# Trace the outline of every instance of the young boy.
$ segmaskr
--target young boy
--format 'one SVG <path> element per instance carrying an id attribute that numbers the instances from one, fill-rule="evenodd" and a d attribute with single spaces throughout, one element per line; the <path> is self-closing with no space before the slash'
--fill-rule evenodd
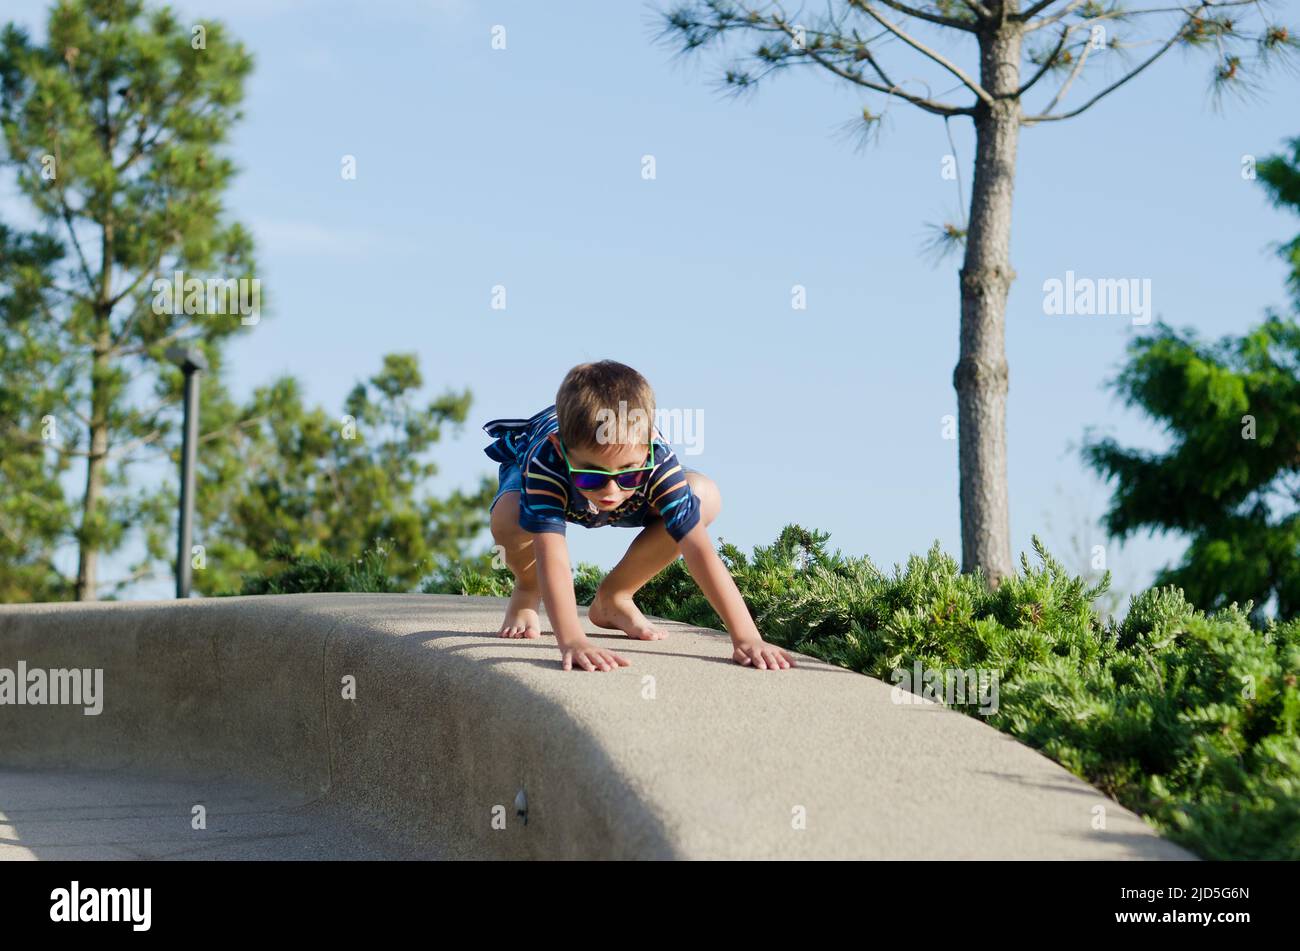
<path id="1" fill-rule="evenodd" d="M 669 446 L 654 434 L 655 398 L 649 383 L 630 366 L 607 360 L 575 366 L 564 378 L 554 404 L 530 418 L 493 420 L 483 427 L 496 440 L 484 451 L 500 464 L 499 489 L 491 507 L 491 531 L 515 577 L 515 587 L 498 637 L 540 637 L 539 601 L 544 601 L 561 652 L 562 669 L 611 670 L 631 662 L 589 640 L 579 621 L 565 534 L 567 521 L 587 526 L 644 526 L 621 561 L 602 581 L 587 615 L 597 627 L 622 630 L 632 639 L 662 639 L 667 634 L 649 622 L 634 604 L 632 595 L 679 555 L 730 633 L 735 662 L 761 669 L 784 669 L 796 665 L 788 652 L 763 641 L 734 582 L 715 549 L 706 529 L 721 508 L 720 494 L 710 478 L 681 466 Z"/>

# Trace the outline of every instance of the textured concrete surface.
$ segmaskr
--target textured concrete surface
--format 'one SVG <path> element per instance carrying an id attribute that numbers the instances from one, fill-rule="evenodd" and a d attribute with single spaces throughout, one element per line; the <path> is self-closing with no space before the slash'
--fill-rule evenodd
<path id="1" fill-rule="evenodd" d="M 0 706 L 0 857 L 40 857 L 58 847 L 168 849 L 197 857 L 344 855 L 354 849 L 448 858 L 919 858 L 1180 859 L 1191 855 L 1156 836 L 1143 821 L 1038 753 L 965 714 L 927 703 L 895 704 L 891 685 L 805 658 L 791 671 L 758 671 L 733 664 L 726 635 L 665 621 L 668 639 L 641 643 L 585 625 L 633 664 L 610 672 L 561 671 L 553 636 L 511 641 L 494 637 L 504 600 L 456 596 L 319 594 L 176 601 L 0 606 L 0 668 L 103 668 L 103 713 L 87 717 L 80 706 Z M 39 810 L 42 786 L 59 787 L 53 768 L 80 770 L 86 799 L 46 799 L 73 807 L 95 803 L 95 783 L 142 823 L 136 836 L 94 823 L 78 826 Z M 191 804 L 215 802 L 230 834 L 252 836 L 243 847 L 194 837 L 187 824 Z M 128 820 L 109 811 L 100 817 L 114 828 Z"/>
<path id="2" fill-rule="evenodd" d="M 219 777 L 166 779 L 118 771 L 0 769 L 0 860 L 346 860 L 439 858 L 436 850 L 414 848 L 331 811 L 322 801 L 307 801 L 281 791 Z"/>

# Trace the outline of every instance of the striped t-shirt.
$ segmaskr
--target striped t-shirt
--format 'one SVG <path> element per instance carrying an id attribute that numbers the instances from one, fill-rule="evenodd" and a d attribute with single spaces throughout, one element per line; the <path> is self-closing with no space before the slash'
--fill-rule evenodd
<path id="1" fill-rule="evenodd" d="M 591 528 L 607 525 L 626 526 L 642 525 L 655 514 L 661 515 L 671 538 L 679 542 L 701 521 L 698 497 L 693 494 L 683 469 L 671 448 L 656 435 L 653 442 L 655 466 L 649 479 L 616 509 L 602 511 L 573 487 L 564 458 L 547 436 L 559 430 L 555 404 L 529 418 L 492 420 L 483 429 L 497 439 L 483 451 L 497 462 L 517 464 L 522 470 L 519 525 L 527 531 L 565 533 L 567 521 Z"/>

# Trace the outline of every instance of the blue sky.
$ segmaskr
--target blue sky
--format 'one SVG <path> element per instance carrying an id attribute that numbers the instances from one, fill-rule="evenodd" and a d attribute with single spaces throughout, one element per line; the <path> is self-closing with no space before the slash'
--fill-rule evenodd
<path id="1" fill-rule="evenodd" d="M 713 51 L 685 63 L 652 41 L 655 6 L 634 2 L 289 2 L 282 0 L 183 1 L 183 15 L 219 15 L 253 52 L 257 64 L 229 150 L 242 171 L 228 195 L 229 214 L 254 229 L 269 312 L 230 349 L 231 384 L 240 398 L 282 372 L 300 376 L 312 401 L 340 411 L 345 392 L 393 351 L 417 351 L 430 394 L 469 386 L 475 397 L 472 424 L 440 448 L 434 492 L 495 472 L 478 425 L 497 416 L 527 416 L 551 402 L 563 373 L 575 363 L 609 357 L 637 366 L 654 384 L 660 405 L 703 414 L 705 452 L 687 459 L 719 482 L 725 503 L 712 533 L 749 550 L 792 522 L 831 532 L 831 545 L 888 567 L 935 542 L 960 557 L 956 440 L 942 439 L 942 418 L 957 411 L 951 379 L 958 349 L 958 257 L 934 264 L 921 255 L 926 223 L 951 219 L 959 207 L 956 185 L 939 174 L 949 147 L 943 120 L 896 101 L 878 143 L 859 151 L 841 129 L 865 103 L 880 112 L 882 99 L 805 69 L 770 77 L 750 99 L 728 100 L 714 86 L 726 58 Z M 1272 73 L 1257 101 L 1210 109 L 1207 56 L 1173 52 L 1081 117 L 1021 130 L 1011 256 L 1017 275 L 1007 310 L 1009 480 L 1013 553 L 1028 551 L 1035 531 L 1069 564 L 1074 545 L 1108 544 L 1097 524 L 1110 491 L 1084 469 L 1076 449 L 1086 427 L 1155 449 L 1165 438 L 1104 389 L 1136 327 L 1125 317 L 1044 315 L 1042 282 L 1071 270 L 1081 277 L 1150 279 L 1155 316 L 1210 337 L 1239 332 L 1285 302 L 1283 266 L 1269 247 L 1296 234 L 1300 221 L 1269 206 L 1262 186 L 1241 176 L 1241 156 L 1277 153 L 1298 128 L 1295 75 Z M 1183 550 L 1182 538 L 1155 538 L 1106 547 L 1117 586 L 1132 592 Z M 570 528 L 571 557 L 611 567 L 634 536 L 633 530 Z M 957 84 L 896 42 L 880 55 L 897 76 L 926 78 L 938 94 Z M 967 199 L 974 140 L 968 119 L 950 123 Z M 1109 52 L 1064 102 L 1075 105 L 1121 68 Z M 6 0 L 3 18 L 40 27 L 46 3 Z M 134 588 L 131 597 L 168 597 L 166 578 Z M 1133 38 L 1167 37 L 1168 20 L 1136 28 Z M 108 560 L 103 577 L 123 575 L 130 553 Z M 490 309 L 491 288 L 506 285 L 507 310 Z M 807 310 L 791 309 L 791 286 L 807 287 Z M 942 48 L 969 66 L 971 49 L 953 41 Z M 356 180 L 339 175 L 343 155 L 356 156 Z M 507 49 L 491 49 L 491 29 L 506 27 Z M 655 156 L 657 178 L 642 179 L 641 157 Z M 1031 102 L 1041 106 L 1056 86 L 1044 82 Z M 0 214 L 19 216 L 8 189 Z"/>

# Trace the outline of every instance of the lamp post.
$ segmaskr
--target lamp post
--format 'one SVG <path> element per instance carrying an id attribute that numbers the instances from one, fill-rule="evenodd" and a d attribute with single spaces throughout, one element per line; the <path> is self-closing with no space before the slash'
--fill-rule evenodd
<path id="1" fill-rule="evenodd" d="M 181 462 L 181 482 L 178 547 L 177 552 L 176 590 L 178 599 L 189 598 L 191 577 L 190 550 L 191 546 L 195 481 L 195 461 L 198 431 L 199 389 L 198 373 L 208 369 L 208 362 L 199 348 L 173 346 L 166 351 L 167 358 L 180 367 L 185 377 L 183 442 Z"/>

